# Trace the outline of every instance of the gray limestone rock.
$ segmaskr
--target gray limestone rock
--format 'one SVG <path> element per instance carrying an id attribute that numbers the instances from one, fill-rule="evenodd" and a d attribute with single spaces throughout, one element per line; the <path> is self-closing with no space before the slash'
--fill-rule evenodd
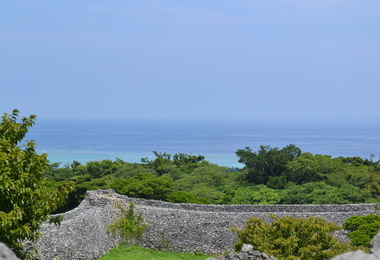
<path id="1" fill-rule="evenodd" d="M 360 250 L 352 252 L 348 252 L 330 259 L 333 260 L 380 260 L 380 231 L 372 240 L 370 244 L 371 244 L 371 253 L 368 254 Z"/>
<path id="2" fill-rule="evenodd" d="M 335 257 L 330 260 L 379 260 L 380 258 L 379 256 L 372 254 L 367 254 L 360 250 L 353 252 L 348 252 L 341 255 Z"/>
<path id="3" fill-rule="evenodd" d="M 379 233 L 375 235 L 373 239 L 372 239 L 370 244 L 371 248 L 371 252 L 375 254 L 379 254 L 380 256 L 380 231 Z"/>
<path id="4" fill-rule="evenodd" d="M 247 252 L 253 250 L 254 247 L 252 245 L 248 244 L 243 244 L 241 251 L 243 252 Z"/>
<path id="5" fill-rule="evenodd" d="M 241 252 L 236 255 L 239 259 L 243 260 L 247 260 L 248 258 L 248 253 L 244 252 Z"/>
<path id="6" fill-rule="evenodd" d="M 255 256 L 261 256 L 262 254 L 262 252 L 258 251 L 253 251 L 249 254 L 251 254 Z"/>
<path id="7" fill-rule="evenodd" d="M 4 244 L 0 242 L 0 260 L 19 260 L 12 250 L 10 249 Z"/>

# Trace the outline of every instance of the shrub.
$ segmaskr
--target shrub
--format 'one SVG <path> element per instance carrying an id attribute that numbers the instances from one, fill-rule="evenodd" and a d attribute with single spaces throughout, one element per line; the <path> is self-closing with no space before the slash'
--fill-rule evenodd
<path id="1" fill-rule="evenodd" d="M 280 196 L 278 191 L 267 187 L 267 186 L 260 184 L 262 185 L 251 186 L 237 189 L 233 198 L 231 198 L 230 204 L 275 204 L 279 202 L 280 200 Z"/>
<path id="2" fill-rule="evenodd" d="M 200 197 L 196 195 L 192 194 L 188 192 L 182 191 L 177 191 L 175 192 L 169 193 L 166 197 L 166 201 L 174 203 L 185 203 L 204 204 L 211 204 L 211 203 L 208 199 Z"/>
<path id="3" fill-rule="evenodd" d="M 117 205 L 121 212 L 121 216 L 113 221 L 108 227 L 107 231 L 115 236 L 119 235 L 123 238 L 125 243 L 130 243 L 136 239 L 141 239 L 143 232 L 146 230 L 147 226 L 142 224 L 143 220 L 142 214 L 134 214 L 134 203 L 131 203 L 128 211 L 121 206 Z"/>
<path id="4" fill-rule="evenodd" d="M 324 260 L 347 251 L 355 249 L 348 244 L 341 243 L 338 239 L 330 235 L 333 232 L 342 228 L 334 223 L 327 223 L 323 218 L 311 217 L 306 219 L 298 218 L 294 218 L 290 216 L 281 218 L 271 215 L 271 219 L 275 220 L 271 223 L 266 223 L 260 218 L 252 218 L 246 221 L 246 229 L 232 228 L 233 231 L 237 232 L 238 240 L 235 250 L 239 251 L 243 244 L 252 244 L 256 249 L 284 260 L 293 260 L 297 259 L 306 260 Z"/>
<path id="5" fill-rule="evenodd" d="M 349 236 L 353 245 L 369 247 L 371 239 L 379 232 L 380 226 L 380 216 L 373 214 L 365 216 L 353 216 L 349 218 L 343 223 L 343 228 L 352 232 L 347 235 Z"/>
<path id="6" fill-rule="evenodd" d="M 167 194 L 173 192 L 173 186 L 174 182 L 169 177 L 163 176 L 159 176 L 159 177 L 149 173 L 136 173 L 133 177 L 126 179 L 115 179 L 111 184 L 111 188 L 115 189 L 116 192 L 132 197 L 151 199 L 160 200 L 165 200 Z"/>

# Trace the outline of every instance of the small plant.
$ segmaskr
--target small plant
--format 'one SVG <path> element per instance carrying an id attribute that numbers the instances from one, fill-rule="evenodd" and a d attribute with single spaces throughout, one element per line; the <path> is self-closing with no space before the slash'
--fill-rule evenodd
<path id="1" fill-rule="evenodd" d="M 143 220 L 142 214 L 135 214 L 134 209 L 134 204 L 135 203 L 131 202 L 128 210 L 124 209 L 119 203 L 117 206 L 121 211 L 121 216 L 112 222 L 107 229 L 107 231 L 115 236 L 119 235 L 123 238 L 125 243 L 131 243 L 137 239 L 141 239 L 143 232 L 147 229 L 147 225 L 142 224 Z"/>
<path id="2" fill-rule="evenodd" d="M 161 239 L 158 242 L 158 246 L 156 247 L 160 250 L 172 250 L 173 248 L 173 246 L 171 244 L 171 240 L 170 238 L 166 236 L 164 232 L 161 232 L 160 237 L 161 235 Z"/>
<path id="3" fill-rule="evenodd" d="M 193 254 L 196 255 L 203 255 L 203 253 L 201 252 L 197 249 L 193 251 Z"/>
<path id="4" fill-rule="evenodd" d="M 62 221 L 63 221 L 64 217 L 63 215 L 58 215 L 56 216 L 50 217 L 49 221 L 48 219 L 49 224 L 52 224 L 60 226 Z"/>

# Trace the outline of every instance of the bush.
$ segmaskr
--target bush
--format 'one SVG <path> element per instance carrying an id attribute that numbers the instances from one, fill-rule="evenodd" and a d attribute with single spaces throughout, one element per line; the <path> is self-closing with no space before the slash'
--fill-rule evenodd
<path id="1" fill-rule="evenodd" d="M 142 224 L 143 222 L 143 218 L 141 213 L 136 215 L 134 212 L 134 203 L 131 203 L 128 210 L 124 209 L 122 206 L 118 205 L 118 208 L 122 211 L 121 216 L 113 221 L 108 227 L 107 231 L 115 236 L 119 235 L 123 238 L 125 243 L 130 243 L 136 239 L 140 239 L 144 231 L 146 230 L 147 226 Z"/>
<path id="2" fill-rule="evenodd" d="M 116 179 L 111 183 L 111 187 L 118 193 L 132 197 L 141 198 L 160 200 L 165 200 L 167 194 L 173 192 L 174 181 L 168 177 L 164 176 L 159 176 L 159 177 L 149 173 L 136 173 L 133 177 L 126 179 Z"/>
<path id="3" fill-rule="evenodd" d="M 349 236 L 353 245 L 369 247 L 371 239 L 379 232 L 380 226 L 380 216 L 373 214 L 365 216 L 353 216 L 349 218 L 343 223 L 343 228 L 352 232 L 347 235 Z"/>
<path id="4" fill-rule="evenodd" d="M 339 204 L 360 203 L 364 203 L 368 199 L 370 195 L 357 187 L 347 184 L 344 185 L 340 188 L 329 185 L 323 182 L 311 182 L 300 185 L 294 185 L 289 187 L 286 191 L 285 195 L 281 199 L 281 204 Z"/>
<path id="5" fill-rule="evenodd" d="M 177 191 L 175 192 L 169 193 L 166 198 L 166 201 L 174 203 L 185 203 L 204 204 L 211 204 L 211 203 L 208 199 L 200 197 L 196 195 L 192 194 L 188 192 L 181 191 Z"/>
<path id="6" fill-rule="evenodd" d="M 231 198 L 230 204 L 274 204 L 279 203 L 280 199 L 280 196 L 278 191 L 267 187 L 267 186 L 260 184 L 262 185 L 251 186 L 237 189 L 235 193 L 234 197 Z"/>
<path id="7" fill-rule="evenodd" d="M 323 218 L 311 217 L 306 219 L 289 217 L 279 218 L 272 214 L 271 217 L 274 221 L 270 223 L 263 222 L 262 218 L 252 218 L 247 220 L 245 229 L 232 228 L 233 231 L 237 232 L 238 240 L 235 250 L 239 251 L 243 244 L 251 244 L 258 250 L 274 256 L 280 259 L 289 260 L 301 259 L 302 260 L 326 260 L 344 252 L 356 249 L 347 244 L 342 243 L 336 238 L 330 235 L 333 232 L 342 228 L 334 223 L 327 223 Z"/>

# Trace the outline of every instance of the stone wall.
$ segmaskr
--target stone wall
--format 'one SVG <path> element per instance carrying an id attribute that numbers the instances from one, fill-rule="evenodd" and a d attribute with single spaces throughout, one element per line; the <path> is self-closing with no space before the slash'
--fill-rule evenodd
<path id="1" fill-rule="evenodd" d="M 41 228 L 42 237 L 36 243 L 41 259 L 52 259 L 56 257 L 62 259 L 95 259 L 100 257 L 110 249 L 121 242 L 120 238 L 115 238 L 106 232 L 107 227 L 111 221 L 117 217 L 120 212 L 116 205 L 128 206 L 130 202 L 135 202 L 135 212 L 143 214 L 145 223 L 149 225 L 139 245 L 151 248 L 166 248 L 175 251 L 182 251 L 191 252 L 198 251 L 210 254 L 218 254 L 232 251 L 236 236 L 228 229 L 232 226 L 237 227 L 244 227 L 245 221 L 251 217 L 260 217 L 267 221 L 271 221 L 269 215 L 272 213 L 280 217 L 287 216 L 306 218 L 312 216 L 317 216 L 340 225 L 350 216 L 357 215 L 380 214 L 373 204 L 327 205 L 216 205 L 176 204 L 159 201 L 129 198 L 118 194 L 111 190 L 98 190 L 96 191 L 88 191 L 86 196 L 82 203 L 75 209 L 63 214 L 64 218 L 60 226 L 44 223 Z"/>

